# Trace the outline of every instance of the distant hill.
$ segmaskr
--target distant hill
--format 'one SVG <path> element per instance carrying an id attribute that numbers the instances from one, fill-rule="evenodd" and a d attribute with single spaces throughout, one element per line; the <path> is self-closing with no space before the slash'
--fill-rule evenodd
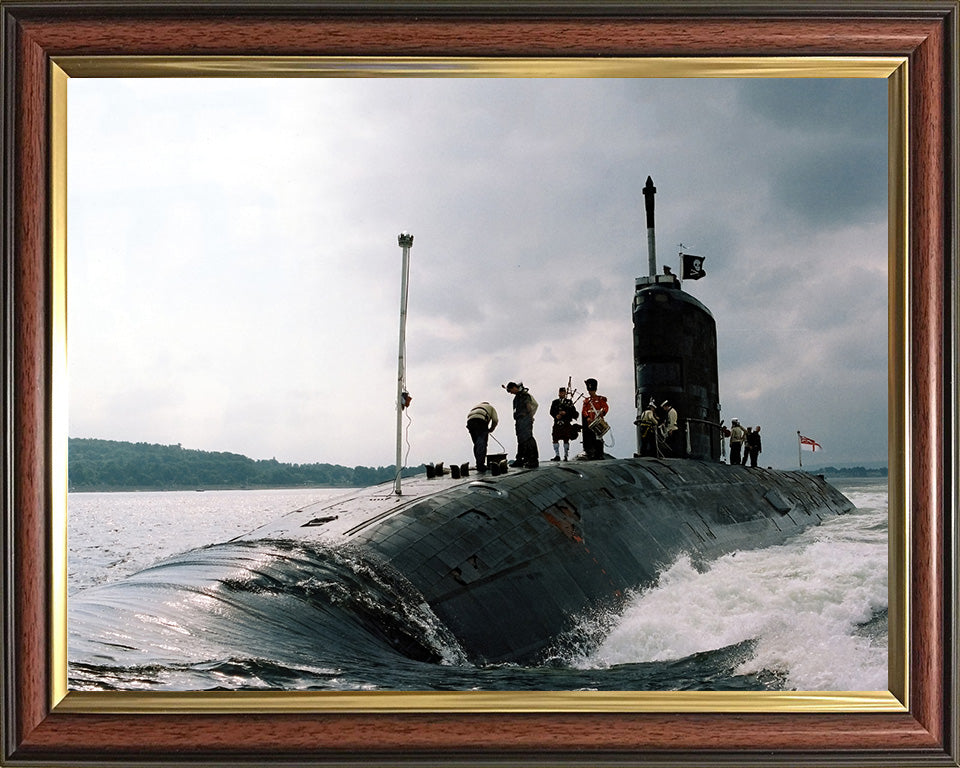
<path id="1" fill-rule="evenodd" d="M 276 459 L 254 460 L 238 454 L 185 449 L 178 445 L 164 445 L 92 439 L 70 438 L 68 442 L 69 491 L 155 490 L 314 487 L 363 487 L 392 480 L 395 476 L 394 466 L 376 468 L 360 466 L 352 467 L 322 463 L 310 464 L 280 463 Z M 418 468 L 404 469 L 404 477 L 417 473 Z"/>
<path id="2" fill-rule="evenodd" d="M 866 467 L 862 466 L 846 467 L 839 467 L 828 466 L 815 469 L 806 470 L 813 474 L 821 474 L 826 476 L 868 478 L 888 477 L 888 469 L 886 466 L 878 467 Z"/>

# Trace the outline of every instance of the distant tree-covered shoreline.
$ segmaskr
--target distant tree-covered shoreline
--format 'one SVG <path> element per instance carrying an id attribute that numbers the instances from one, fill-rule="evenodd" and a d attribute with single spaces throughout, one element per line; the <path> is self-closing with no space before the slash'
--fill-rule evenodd
<path id="1" fill-rule="evenodd" d="M 69 491 L 170 490 L 315 487 L 364 487 L 394 480 L 395 466 L 366 467 L 362 466 L 350 467 L 325 463 L 301 464 L 279 462 L 275 459 L 255 460 L 239 454 L 186 449 L 179 445 L 165 445 L 70 437 L 68 444 Z M 842 467 L 827 467 L 807 470 L 814 474 L 849 477 L 886 477 L 888 468 Z M 404 477 L 422 472 L 421 466 L 404 469 Z"/>
<path id="2" fill-rule="evenodd" d="M 275 459 L 255 460 L 239 454 L 186 449 L 179 445 L 165 445 L 82 438 L 70 438 L 68 442 L 69 491 L 222 489 L 312 487 L 364 487 L 395 479 L 394 465 L 386 467 L 345 466 L 324 463 L 304 464 L 282 463 Z M 418 468 L 404 469 L 405 476 L 417 473 Z"/>
<path id="3" fill-rule="evenodd" d="M 818 474 L 828 476 L 855 478 L 879 478 L 888 476 L 888 467 L 882 467 L 868 468 L 863 466 L 845 467 L 837 467 L 830 466 L 821 468 L 806 470 L 812 474 Z"/>

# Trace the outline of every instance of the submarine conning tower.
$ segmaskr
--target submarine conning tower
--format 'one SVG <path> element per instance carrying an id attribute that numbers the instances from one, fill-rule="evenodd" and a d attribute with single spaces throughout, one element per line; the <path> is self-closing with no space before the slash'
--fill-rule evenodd
<path id="1" fill-rule="evenodd" d="M 710 311 L 698 300 L 682 290 L 679 278 L 667 270 L 661 275 L 657 275 L 654 229 L 654 197 L 656 190 L 649 176 L 644 189 L 648 242 L 649 275 L 637 277 L 632 310 L 635 382 L 635 401 L 638 417 L 652 398 L 658 405 L 667 399 L 677 411 L 683 456 L 719 461 L 721 453 L 721 435 L 718 378 L 716 323 Z M 640 444 L 640 426 L 636 429 L 638 452 Z"/>

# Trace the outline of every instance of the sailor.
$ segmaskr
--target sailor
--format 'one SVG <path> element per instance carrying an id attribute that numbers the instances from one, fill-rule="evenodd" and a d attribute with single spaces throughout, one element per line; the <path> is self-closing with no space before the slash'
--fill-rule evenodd
<path id="1" fill-rule="evenodd" d="M 647 408 L 643 411 L 636 423 L 640 426 L 640 456 L 657 456 L 657 451 L 656 439 L 658 425 L 659 423 L 655 412 L 656 406 L 655 401 L 651 399 L 648 404 Z"/>
<path id="2" fill-rule="evenodd" d="M 730 433 L 730 465 L 739 465 L 741 462 L 741 453 L 746 437 L 746 431 L 740 424 L 739 419 L 733 419 Z"/>
<path id="3" fill-rule="evenodd" d="M 510 393 L 514 395 L 513 408 L 518 447 L 516 459 L 512 462 L 510 466 L 536 468 L 539 464 L 539 452 L 533 433 L 534 415 L 539 405 L 522 383 L 509 382 L 504 388 Z"/>
<path id="4" fill-rule="evenodd" d="M 584 381 L 587 391 L 587 395 L 584 400 L 581 410 L 584 456 L 586 460 L 600 459 L 604 457 L 602 434 L 606 432 L 606 423 L 603 418 L 608 412 L 609 408 L 606 397 L 597 394 L 598 383 L 596 379 L 590 378 Z M 601 430 L 599 435 L 597 429 Z"/>
<path id="5" fill-rule="evenodd" d="M 670 451 L 670 456 L 679 457 L 682 455 L 681 447 L 679 443 L 680 434 L 678 424 L 678 416 L 674 407 L 670 404 L 668 400 L 664 400 L 660 407 L 664 414 L 662 426 L 664 436 L 666 444 Z"/>
<path id="6" fill-rule="evenodd" d="M 578 438 L 579 426 L 571 422 L 577 417 L 577 410 L 569 396 L 565 387 L 560 387 L 558 391 L 558 397 L 551 402 L 550 413 L 554 420 L 552 430 L 552 440 L 555 453 L 552 461 L 560 461 L 560 442 L 562 442 L 564 450 L 562 460 L 566 461 L 569 457 L 569 440 Z"/>
<path id="7" fill-rule="evenodd" d="M 472 440 L 477 472 L 486 472 L 486 461 L 488 437 L 494 430 L 498 423 L 498 415 L 495 409 L 489 402 L 483 401 L 477 405 L 468 413 L 466 427 Z"/>
<path id="8" fill-rule="evenodd" d="M 745 429 L 745 433 L 743 451 L 741 462 L 740 461 L 741 465 L 746 466 L 749 458 L 749 451 L 748 447 L 749 443 L 750 435 L 752 433 L 753 427 L 747 426 Z"/>
<path id="9" fill-rule="evenodd" d="M 760 434 L 760 426 L 756 426 L 748 433 L 746 438 L 747 450 L 747 455 L 749 458 L 751 467 L 757 467 L 758 456 L 762 451 L 762 446 Z M 746 455 L 743 462 L 746 463 Z"/>

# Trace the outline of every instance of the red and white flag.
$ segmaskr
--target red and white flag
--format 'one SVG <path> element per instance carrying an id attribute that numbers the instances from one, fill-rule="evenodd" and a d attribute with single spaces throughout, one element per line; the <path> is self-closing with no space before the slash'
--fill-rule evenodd
<path id="1" fill-rule="evenodd" d="M 823 450 L 823 446 L 813 439 L 802 435 L 798 433 L 801 450 L 808 450 L 814 452 L 817 450 Z"/>

